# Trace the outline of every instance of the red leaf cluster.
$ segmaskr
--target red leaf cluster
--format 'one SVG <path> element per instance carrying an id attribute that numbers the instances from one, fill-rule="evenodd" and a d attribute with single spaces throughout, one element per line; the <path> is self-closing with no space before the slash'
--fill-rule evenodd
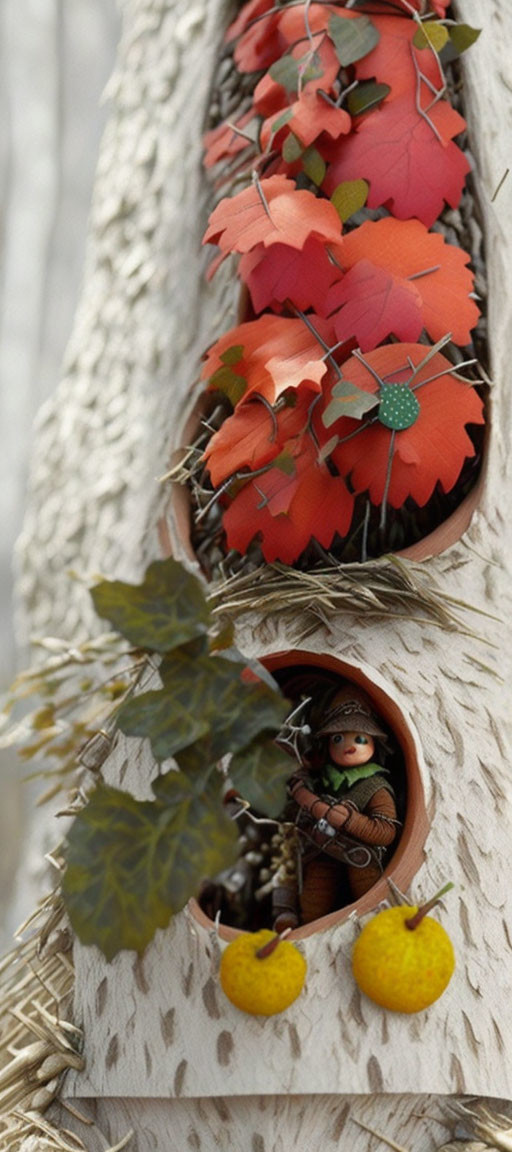
<path id="1" fill-rule="evenodd" d="M 453 373 L 453 366 L 440 352 L 428 359 L 426 346 L 406 343 L 386 345 L 375 349 L 362 360 L 354 356 L 343 366 L 343 378 L 365 391 L 382 397 L 383 389 L 376 376 L 388 387 L 394 383 L 413 393 L 419 404 L 419 415 L 410 427 L 394 432 L 375 415 L 366 425 L 345 416 L 330 426 L 330 433 L 340 438 L 331 456 L 343 477 L 349 477 L 355 492 L 367 491 L 372 503 L 381 504 L 385 496 L 391 507 L 400 508 L 409 496 L 420 506 L 424 506 L 439 482 L 445 492 L 450 491 L 458 479 L 465 459 L 474 455 L 474 446 L 466 431 L 466 424 L 483 424 L 483 403 L 474 388 Z"/>
<path id="2" fill-rule="evenodd" d="M 354 336 L 363 351 L 374 348 L 392 334 L 400 340 L 417 340 L 424 328 L 434 342 L 442 338 L 449 327 L 454 343 L 464 346 L 469 342 L 480 312 L 471 296 L 474 278 L 468 267 L 469 257 L 463 250 L 447 243 L 439 233 L 430 232 L 417 220 L 399 222 L 390 217 L 376 222 L 364 223 L 345 237 L 339 249 L 342 267 L 324 302 L 318 300 L 317 307 L 322 314 L 337 313 L 333 318 L 336 335 L 342 341 Z"/>
<path id="3" fill-rule="evenodd" d="M 257 393 L 271 404 L 275 403 L 283 392 L 304 385 L 314 392 L 321 391 L 321 382 L 327 371 L 323 350 L 334 343 L 332 326 L 330 322 L 319 317 L 311 317 L 317 336 L 300 320 L 271 315 L 265 315 L 256 320 L 245 323 L 231 330 L 217 341 L 208 352 L 202 371 L 202 377 L 209 380 L 226 363 L 223 358 L 230 349 L 241 349 L 238 360 L 230 359 L 230 367 L 247 382 L 243 400 Z"/>
<path id="4" fill-rule="evenodd" d="M 292 181 L 286 177 L 276 175 L 252 185 L 229 200 L 223 199 L 211 215 L 204 242 L 216 243 L 225 255 L 231 252 L 248 253 L 259 243 L 265 247 L 282 242 L 295 249 L 302 249 L 307 239 L 312 236 L 321 239 L 326 243 L 338 243 L 341 231 L 339 216 L 331 203 L 325 200 L 319 200 L 309 191 L 298 191 Z"/>
<path id="5" fill-rule="evenodd" d="M 310 431 L 311 397 L 302 391 L 294 404 L 271 414 L 261 404 L 244 401 L 211 440 L 207 453 L 209 470 L 216 483 L 236 472 L 238 491 L 225 512 L 223 520 L 228 546 L 244 553 L 256 535 L 260 535 L 262 552 L 268 562 L 277 560 L 290 564 L 313 538 L 324 547 L 329 548 L 337 532 L 341 538 L 348 532 L 352 517 L 354 499 L 341 476 L 333 476 L 322 457 L 321 444 L 327 442 L 327 433 L 322 427 L 314 438 Z M 241 470 L 245 468 L 249 470 L 245 482 Z"/>
<path id="6" fill-rule="evenodd" d="M 216 266 L 230 253 L 239 254 L 238 274 L 250 293 L 252 316 L 217 340 L 206 355 L 202 374 L 209 388 L 224 391 L 235 409 L 209 441 L 204 457 L 222 508 L 227 545 L 244 553 L 256 536 L 265 559 L 293 563 L 313 540 L 326 549 L 350 531 L 356 495 L 366 493 L 370 502 L 400 508 L 409 499 L 424 507 L 437 487 L 447 493 L 456 485 L 465 461 L 476 452 L 466 426 L 482 424 L 482 401 L 473 387 L 456 374 L 450 361 L 419 339 L 468 345 L 478 316 L 468 255 L 431 228 L 446 204 L 458 206 L 469 164 L 454 139 L 466 128 L 464 120 L 448 101 L 440 56 L 419 33 L 426 0 L 373 0 L 349 9 L 322 1 L 276 5 L 273 0 L 248 0 L 228 31 L 238 71 L 258 74 L 251 106 L 205 136 L 207 167 L 236 158 L 236 177 L 241 180 L 250 158 L 252 182 L 219 202 L 212 214 L 203 240 L 220 248 Z M 435 22 L 445 16 L 448 0 L 430 0 L 429 27 L 446 39 L 449 33 Z M 361 207 L 367 190 L 367 210 L 379 208 L 386 215 L 354 225 L 350 215 Z"/>

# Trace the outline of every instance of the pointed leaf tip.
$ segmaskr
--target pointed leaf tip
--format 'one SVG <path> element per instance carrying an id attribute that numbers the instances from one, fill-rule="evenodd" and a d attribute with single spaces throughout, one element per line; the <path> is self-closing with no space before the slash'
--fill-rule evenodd
<path id="1" fill-rule="evenodd" d="M 344 67 L 354 63 L 372 51 L 380 40 L 380 33 L 368 16 L 361 16 L 350 20 L 333 12 L 329 19 L 328 29 L 330 38 L 334 45 L 340 64 Z"/>
<path id="2" fill-rule="evenodd" d="M 137 585 L 116 581 L 105 580 L 92 588 L 91 594 L 97 614 L 108 621 L 135 646 L 158 652 L 166 652 L 205 633 L 210 621 L 210 613 L 200 581 L 174 559 L 154 562 L 149 566 L 141 583 Z"/>

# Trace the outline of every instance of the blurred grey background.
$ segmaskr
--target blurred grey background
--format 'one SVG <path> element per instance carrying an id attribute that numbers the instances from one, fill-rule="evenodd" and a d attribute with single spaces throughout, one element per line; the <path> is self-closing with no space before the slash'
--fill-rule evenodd
<path id="1" fill-rule="evenodd" d="M 0 565 L 0 611 L 1 617 L 0 692 L 4 692 L 25 655 L 16 651 L 12 606 L 12 550 L 22 523 L 25 485 L 30 456 L 32 423 L 37 410 L 58 382 L 62 357 L 70 332 L 80 286 L 90 199 L 100 136 L 107 112 L 100 99 L 113 66 L 119 34 L 120 14 L 115 0 L 0 0 Z M 32 798 L 14 753 L 0 752 L 0 950 L 8 945 L 10 932 L 16 927 L 6 913 L 23 849 L 27 810 Z"/>

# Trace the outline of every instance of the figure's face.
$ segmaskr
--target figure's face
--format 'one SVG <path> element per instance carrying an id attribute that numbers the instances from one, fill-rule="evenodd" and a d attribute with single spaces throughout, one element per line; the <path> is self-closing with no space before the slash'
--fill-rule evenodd
<path id="1" fill-rule="evenodd" d="M 369 761 L 375 752 L 375 743 L 372 736 L 354 731 L 334 733 L 329 739 L 329 756 L 334 763 L 343 767 L 352 767 L 363 765 Z"/>

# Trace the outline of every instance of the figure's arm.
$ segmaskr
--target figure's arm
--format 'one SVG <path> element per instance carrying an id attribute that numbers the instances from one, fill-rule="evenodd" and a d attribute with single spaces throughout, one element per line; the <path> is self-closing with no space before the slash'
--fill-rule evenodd
<path id="1" fill-rule="evenodd" d="M 339 829 L 344 825 L 349 815 L 349 806 L 342 804 L 330 805 L 309 788 L 300 777 L 294 776 L 291 781 L 289 787 L 290 793 L 296 803 L 311 815 L 315 820 L 326 819 L 332 827 Z"/>
<path id="2" fill-rule="evenodd" d="M 368 803 L 364 813 L 360 813 L 351 805 L 342 803 L 330 805 L 319 797 L 299 779 L 293 779 L 290 788 L 291 796 L 299 806 L 309 812 L 316 821 L 324 819 L 337 830 L 343 829 L 352 837 L 365 843 L 386 846 L 392 843 L 395 838 L 397 829 L 395 803 L 393 797 L 386 787 L 379 789 Z"/>
<path id="3" fill-rule="evenodd" d="M 343 830 L 353 837 L 365 843 L 382 846 L 390 845 L 396 837 L 398 821 L 395 802 L 392 795 L 387 788 L 381 788 L 374 795 L 368 803 L 364 811 L 361 812 L 347 804 L 348 816 L 343 825 Z"/>

